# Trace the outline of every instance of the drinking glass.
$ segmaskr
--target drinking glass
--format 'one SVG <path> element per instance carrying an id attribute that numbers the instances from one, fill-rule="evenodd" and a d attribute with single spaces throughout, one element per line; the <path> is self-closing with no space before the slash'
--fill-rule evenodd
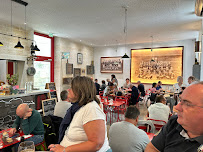
<path id="1" fill-rule="evenodd" d="M 35 146 L 33 141 L 23 141 L 25 142 L 21 142 L 18 148 L 18 152 L 35 152 Z"/>

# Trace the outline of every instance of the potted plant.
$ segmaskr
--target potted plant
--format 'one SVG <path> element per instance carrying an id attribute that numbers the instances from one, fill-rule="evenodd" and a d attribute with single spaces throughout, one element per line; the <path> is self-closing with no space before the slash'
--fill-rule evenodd
<path id="1" fill-rule="evenodd" d="M 10 86 L 11 84 L 10 90 L 11 94 L 14 94 L 12 93 L 17 94 L 19 86 L 18 88 L 17 84 L 19 76 L 18 74 L 12 74 L 14 75 L 7 74 L 7 81 Z"/>

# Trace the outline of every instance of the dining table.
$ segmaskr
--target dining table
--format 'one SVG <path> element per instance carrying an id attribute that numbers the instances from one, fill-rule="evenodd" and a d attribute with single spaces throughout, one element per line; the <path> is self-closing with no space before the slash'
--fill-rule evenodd
<path id="1" fill-rule="evenodd" d="M 12 136 L 9 132 L 11 128 L 10 128 L 8 129 L 7 129 L 0 131 L 0 140 L 1 138 L 0 143 L 0 150 L 13 145 L 21 141 L 21 137 L 24 137 L 25 140 L 32 137 L 33 135 L 34 134 L 25 135 L 22 130 L 18 131 Z M 11 142 L 4 142 L 2 139 L 4 131 L 5 132 L 7 132 L 9 136 L 10 139 L 11 137 L 13 141 Z"/>

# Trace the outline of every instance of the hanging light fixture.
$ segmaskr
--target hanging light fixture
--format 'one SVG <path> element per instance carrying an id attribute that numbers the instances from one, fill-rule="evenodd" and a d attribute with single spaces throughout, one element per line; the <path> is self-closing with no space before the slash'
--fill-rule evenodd
<path id="1" fill-rule="evenodd" d="M 153 36 L 151 36 L 151 51 L 152 55 L 151 62 L 155 62 L 154 58 L 153 57 Z"/>
<path id="2" fill-rule="evenodd" d="M 4 43 L 0 42 L 0 46 L 3 46 L 3 44 Z"/>
<path id="3" fill-rule="evenodd" d="M 129 57 L 126 53 L 126 47 L 127 33 L 127 6 L 123 6 L 123 7 L 125 11 L 124 25 L 124 29 L 125 39 L 125 55 L 121 57 L 124 58 L 129 58 Z"/>
<path id="4" fill-rule="evenodd" d="M 14 48 L 20 49 L 24 49 L 24 46 L 21 45 L 20 40 L 18 37 L 18 43 L 17 44 Z"/>

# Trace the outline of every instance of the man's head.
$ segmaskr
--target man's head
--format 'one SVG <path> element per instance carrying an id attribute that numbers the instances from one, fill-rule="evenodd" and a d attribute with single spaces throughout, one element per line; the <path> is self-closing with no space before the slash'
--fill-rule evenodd
<path id="1" fill-rule="evenodd" d="M 95 79 L 95 83 L 99 82 L 98 81 L 98 79 Z"/>
<path id="2" fill-rule="evenodd" d="M 141 83 L 141 81 L 137 81 L 137 84 L 140 85 Z"/>
<path id="3" fill-rule="evenodd" d="M 190 84 L 195 81 L 195 77 L 194 76 L 190 76 L 188 79 L 188 83 Z"/>
<path id="4" fill-rule="evenodd" d="M 60 94 L 61 100 L 64 101 L 68 101 L 68 91 L 67 90 L 63 90 Z"/>
<path id="5" fill-rule="evenodd" d="M 112 91 L 114 89 L 114 85 L 111 81 L 109 84 L 109 87 Z"/>
<path id="6" fill-rule="evenodd" d="M 126 111 L 125 116 L 125 120 L 130 122 L 134 124 L 135 125 L 137 125 L 138 119 L 139 114 L 140 116 L 140 111 L 138 110 L 136 106 L 129 106 Z"/>
<path id="7" fill-rule="evenodd" d="M 105 80 L 102 80 L 102 84 L 105 84 Z"/>
<path id="8" fill-rule="evenodd" d="M 177 79 L 178 84 L 179 83 L 183 83 L 183 77 L 182 76 L 178 76 Z"/>
<path id="9" fill-rule="evenodd" d="M 21 104 L 17 107 L 16 111 L 16 115 L 20 117 L 21 118 L 23 118 L 27 112 L 30 112 L 31 110 L 27 104 Z"/>
<path id="10" fill-rule="evenodd" d="M 203 82 L 199 82 L 199 83 L 192 85 L 186 88 L 183 92 L 180 97 L 181 101 L 175 108 L 178 112 L 178 118 L 177 120 L 180 125 L 182 125 L 183 128 L 194 135 L 203 135 L 203 95 Z"/>
<path id="11" fill-rule="evenodd" d="M 157 83 L 153 83 L 152 85 L 152 89 L 153 88 L 157 87 Z"/>
<path id="12" fill-rule="evenodd" d="M 126 83 L 129 83 L 129 78 L 126 78 Z"/>
<path id="13" fill-rule="evenodd" d="M 157 95 L 155 99 L 156 104 L 157 103 L 161 103 L 166 104 L 166 100 L 164 96 L 162 95 Z"/>
<path id="14" fill-rule="evenodd" d="M 162 84 L 162 82 L 160 81 L 158 81 L 158 86 L 161 86 Z"/>

